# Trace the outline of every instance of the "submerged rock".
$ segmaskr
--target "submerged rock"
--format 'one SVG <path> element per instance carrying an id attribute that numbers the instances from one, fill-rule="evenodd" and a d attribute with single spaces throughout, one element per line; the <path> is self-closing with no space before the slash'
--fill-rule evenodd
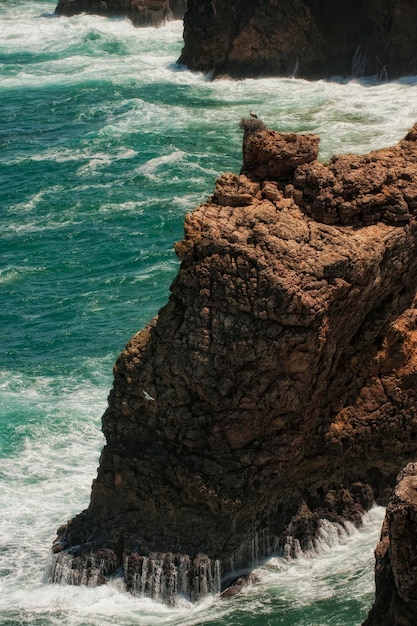
<path id="1" fill-rule="evenodd" d="M 245 126 L 243 174 L 224 174 L 217 182 L 213 197 L 186 217 L 184 239 L 175 246 L 182 265 L 171 287 L 171 298 L 147 327 L 133 336 L 114 366 L 114 384 L 102 422 L 106 441 L 88 509 L 61 528 L 54 546 L 53 579 L 78 583 L 120 574 L 129 590 L 169 601 L 180 591 L 195 599 L 206 593 L 220 591 L 220 580 L 236 569 L 250 568 L 261 558 L 285 549 L 291 554 L 314 544 L 321 518 L 341 523 L 347 520 L 359 524 L 363 512 L 374 502 L 387 503 L 399 468 L 415 457 L 417 380 L 415 353 L 417 338 L 416 282 L 417 274 L 417 239 L 416 202 L 417 158 L 416 127 L 399 145 L 359 157 L 347 154 L 324 166 L 316 161 L 318 137 L 279 134 L 248 122 Z M 352 208 L 342 211 L 343 201 Z"/>
<path id="2" fill-rule="evenodd" d="M 321 78 L 338 75 L 359 77 L 377 75 L 384 80 L 417 73 L 417 33 L 415 27 L 417 19 L 417 4 L 409 0 L 390 2 L 383 0 L 368 0 L 364 2 L 347 2 L 343 0 L 226 0 L 189 0 L 184 19 L 184 47 L 179 61 L 196 71 L 212 72 L 214 76 L 248 77 L 271 76 L 295 76 L 307 78 Z"/>
<path id="3" fill-rule="evenodd" d="M 125 16 L 131 19 L 135 26 L 159 26 L 163 24 L 168 20 L 177 19 L 182 19 L 185 12 L 186 4 L 186 0 L 59 0 L 55 12 L 59 15 L 71 16 L 81 13 L 87 13 L 105 16 Z"/>

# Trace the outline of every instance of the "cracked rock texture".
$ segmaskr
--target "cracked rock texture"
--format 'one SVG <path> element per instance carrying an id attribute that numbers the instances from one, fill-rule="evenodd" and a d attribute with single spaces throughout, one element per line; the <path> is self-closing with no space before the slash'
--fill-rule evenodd
<path id="1" fill-rule="evenodd" d="M 375 571 L 376 589 L 376 596 L 375 603 L 368 617 L 363 626 L 415 626 L 417 617 L 417 462 L 407 464 L 397 478 L 397 485 L 387 507 L 380 541 L 375 551 L 376 563 Z"/>
<path id="2" fill-rule="evenodd" d="M 168 20 L 177 19 L 182 19 L 186 8 L 186 0 L 59 0 L 55 12 L 59 15 L 71 16 L 81 13 L 87 13 L 105 16 L 125 16 L 131 19 L 135 26 L 159 26 L 163 24 Z"/>
<path id="3" fill-rule="evenodd" d="M 307 547 L 317 532 L 320 518 L 360 523 L 362 513 L 375 501 L 386 504 L 399 469 L 415 457 L 417 430 L 417 310 L 416 306 L 417 246 L 416 198 L 417 162 L 416 127 L 397 145 L 362 157 L 347 155 L 333 160 L 327 167 L 317 162 L 318 137 L 276 133 L 251 120 L 245 120 L 243 149 L 244 161 L 241 174 L 226 173 L 218 179 L 212 198 L 186 216 L 184 239 L 175 245 L 181 266 L 171 288 L 171 298 L 147 327 L 133 336 L 114 366 L 114 384 L 102 422 L 106 441 L 88 509 L 60 529 L 54 548 L 60 561 L 70 555 L 73 569 L 86 570 L 93 561 L 102 581 L 119 567 L 129 589 L 139 566 L 152 553 L 172 554 L 163 567 L 171 571 L 182 567 L 181 557 L 191 560 L 195 582 L 209 569 L 202 556 L 220 564 L 222 576 L 284 546 L 289 535 Z M 73 582 L 82 582 L 85 577 L 74 575 Z"/>
<path id="4" fill-rule="evenodd" d="M 184 20 L 184 47 L 179 61 L 194 70 L 212 72 L 214 76 L 250 77 L 268 75 L 294 76 L 314 78 L 342 75 L 366 76 L 375 74 L 384 79 L 404 75 L 415 74 L 417 69 L 417 4 L 411 0 L 397 0 L 390 2 L 383 0 L 357 0 L 353 2 L 338 0 L 189 0 Z"/>

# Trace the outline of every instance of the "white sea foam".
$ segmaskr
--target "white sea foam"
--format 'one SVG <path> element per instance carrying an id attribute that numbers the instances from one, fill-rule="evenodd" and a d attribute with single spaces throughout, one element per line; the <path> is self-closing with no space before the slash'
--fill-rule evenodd
<path id="1" fill-rule="evenodd" d="M 21 280 L 23 272 L 21 267 L 17 267 L 7 266 L 9 267 L 0 268 L 0 284 L 5 285 L 9 285 L 17 282 Z"/>
<path id="2" fill-rule="evenodd" d="M 152 180 L 156 180 L 165 174 L 166 166 L 170 167 L 173 163 L 178 164 L 179 161 L 183 160 L 186 155 L 182 150 L 174 150 L 173 152 L 151 159 L 136 169 L 137 173 L 141 174 Z"/>
<path id="3" fill-rule="evenodd" d="M 55 529 L 70 516 L 78 512 L 88 504 L 90 486 L 96 472 L 99 450 L 104 442 L 99 427 L 99 420 L 104 408 L 106 395 L 105 390 L 95 385 L 83 384 L 76 380 L 60 380 L 54 377 L 29 377 L 0 371 L 1 411 L 8 416 L 8 423 L 1 426 L 1 440 L 12 447 L 6 456 L 3 449 L 0 474 L 2 485 L 0 492 L 0 509 L 5 512 L 0 519 L 0 571 L 9 572 L 8 576 L 0 577 L 0 610 L 10 608 L 11 594 L 23 595 L 23 589 L 38 588 L 42 585 L 48 557 L 48 552 Z"/>
<path id="4" fill-rule="evenodd" d="M 359 529 L 350 524 L 344 528 L 340 525 L 324 522 L 314 548 L 304 554 L 300 554 L 299 558 L 289 560 L 282 557 L 274 557 L 256 571 L 262 582 L 272 593 L 277 594 L 291 606 L 305 606 L 311 603 L 336 596 L 343 589 L 346 599 L 362 596 L 367 593 L 371 594 L 374 588 L 373 573 L 374 550 L 379 538 L 385 509 L 375 506 L 363 517 L 363 524 Z M 247 593 L 253 593 L 252 589 Z"/>
<path id="5" fill-rule="evenodd" d="M 172 198 L 171 204 L 176 208 L 178 208 L 182 213 L 186 210 L 192 209 L 200 204 L 206 200 L 207 194 L 199 192 L 195 192 L 197 193 L 186 194 Z M 213 171 L 213 179 L 215 175 Z"/>
<path id="6" fill-rule="evenodd" d="M 51 14 L 42 14 L 42 8 L 53 11 L 56 2 L 34 3 L 29 11 L 15 12 L 15 19 L 0 20 L 0 50 L 4 49 L 8 53 L 41 53 L 48 58 L 43 61 L 41 57 L 32 64 L 16 67 L 15 72 L 2 78 L 2 84 L 5 89 L 18 86 L 35 87 L 51 85 L 60 80 L 61 84 L 73 85 L 81 80 L 98 80 L 108 77 L 109 68 L 117 84 L 119 74 L 138 81 L 138 70 L 144 72 L 145 78 L 155 77 L 155 68 L 159 68 L 161 75 L 165 75 L 173 61 L 172 57 L 166 54 L 172 47 L 179 49 L 183 25 L 179 22 L 171 22 L 161 29 L 147 28 L 141 29 L 139 38 L 138 31 L 128 19 L 109 19 L 97 16 L 77 15 L 71 18 L 61 17 L 51 18 Z M 161 44 L 155 48 L 154 42 L 157 37 Z M 160 54 L 149 53 L 159 48 Z M 130 62 L 125 62 L 128 53 Z M 84 54 L 80 54 L 80 49 L 84 49 Z M 62 58 L 62 53 L 66 53 L 66 58 Z"/>

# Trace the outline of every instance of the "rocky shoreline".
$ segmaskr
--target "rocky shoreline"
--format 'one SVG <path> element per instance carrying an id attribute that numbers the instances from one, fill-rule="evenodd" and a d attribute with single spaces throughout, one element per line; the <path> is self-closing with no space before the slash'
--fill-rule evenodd
<path id="1" fill-rule="evenodd" d="M 292 545 L 307 548 L 316 538 L 321 519 L 342 523 L 348 520 L 360 525 L 362 515 L 373 503 L 388 504 L 399 469 L 415 458 L 416 437 L 417 314 L 416 299 L 417 255 L 417 127 L 413 128 L 398 145 L 363 155 L 335 156 L 327 166 L 317 161 L 319 140 L 316 136 L 274 132 L 255 119 L 243 120 L 243 164 L 241 174 L 224 174 L 218 179 L 212 198 L 186 216 L 184 239 L 175 246 L 182 265 L 172 285 L 170 301 L 148 325 L 131 339 L 114 366 L 114 384 L 102 422 L 106 441 L 88 509 L 60 528 L 54 547 L 53 579 L 79 584 L 101 584 L 114 575 L 122 576 L 128 590 L 171 602 L 179 591 L 194 599 L 221 589 L 221 582 L 239 567 L 249 570 L 256 560 Z"/>

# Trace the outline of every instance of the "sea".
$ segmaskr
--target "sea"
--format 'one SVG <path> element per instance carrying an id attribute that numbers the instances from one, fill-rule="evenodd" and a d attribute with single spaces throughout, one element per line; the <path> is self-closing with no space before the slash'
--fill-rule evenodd
<path id="1" fill-rule="evenodd" d="M 314 132 L 321 136 L 320 160 L 327 161 L 333 153 L 362 152 L 396 143 L 417 120 L 417 77 L 391 81 L 334 79 L 314 82 L 290 78 L 211 81 L 209 76 L 191 72 L 176 63 L 182 47 L 182 24 L 178 20 L 159 28 L 135 29 L 128 20 L 79 15 L 70 18 L 54 16 L 54 0 L 0 0 L 0 625 L 6 626 L 169 626 L 256 626 L 360 626 L 373 600 L 373 551 L 379 536 L 384 510 L 376 506 L 365 517 L 361 529 L 325 528 L 315 550 L 289 561 L 278 556 L 257 565 L 258 582 L 228 601 L 210 595 L 194 605 L 181 597 L 173 608 L 126 593 L 120 580 L 95 588 L 54 585 L 47 580 L 50 549 L 57 527 L 88 506 L 91 485 L 104 441 L 100 423 L 112 382 L 112 365 L 131 335 L 144 326 L 166 301 L 179 265 L 172 246 L 183 236 L 183 217 L 210 196 L 216 179 L 223 172 L 240 170 L 242 133 L 238 123 L 253 110 L 272 128 L 281 131 Z"/>

